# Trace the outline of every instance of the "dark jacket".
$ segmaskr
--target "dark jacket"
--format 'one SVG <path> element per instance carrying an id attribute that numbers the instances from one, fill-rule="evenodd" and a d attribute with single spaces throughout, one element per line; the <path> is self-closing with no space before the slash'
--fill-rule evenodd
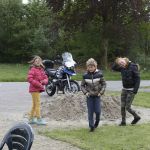
<path id="1" fill-rule="evenodd" d="M 112 70 L 121 72 L 123 87 L 126 88 L 133 88 L 133 93 L 135 93 L 136 94 L 139 88 L 140 82 L 140 75 L 138 70 L 138 66 L 135 64 L 131 62 L 130 61 L 126 68 L 125 68 L 118 66 L 115 62 L 112 66 Z"/>
<path id="2" fill-rule="evenodd" d="M 102 73 L 100 70 L 96 70 L 96 71 L 92 73 L 88 72 L 87 72 L 83 75 L 83 79 L 81 83 L 81 89 L 84 94 L 86 94 L 88 91 L 89 95 L 93 96 L 97 96 L 99 93 L 103 94 L 105 90 L 106 86 L 106 83 Z"/>

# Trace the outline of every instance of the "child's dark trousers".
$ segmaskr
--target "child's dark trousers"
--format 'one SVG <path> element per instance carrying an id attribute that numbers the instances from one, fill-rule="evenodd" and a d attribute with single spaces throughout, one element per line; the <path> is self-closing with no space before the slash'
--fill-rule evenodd
<path id="1" fill-rule="evenodd" d="M 99 96 L 90 96 L 88 97 L 87 98 L 87 102 L 88 114 L 89 126 L 90 128 L 94 128 L 95 123 L 98 124 L 99 124 L 101 112 L 101 101 Z M 95 120 L 94 117 L 94 112 L 96 115 Z"/>

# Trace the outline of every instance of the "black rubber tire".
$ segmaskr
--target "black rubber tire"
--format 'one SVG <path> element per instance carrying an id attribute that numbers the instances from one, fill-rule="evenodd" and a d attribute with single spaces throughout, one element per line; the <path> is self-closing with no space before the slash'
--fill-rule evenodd
<path id="1" fill-rule="evenodd" d="M 53 87 L 51 87 L 51 90 L 50 87 L 51 85 L 49 84 L 53 84 L 50 80 L 49 83 L 46 85 L 45 90 L 46 88 L 46 92 L 49 96 L 53 96 L 55 94 L 56 90 L 56 86 L 53 85 Z"/>
<path id="2" fill-rule="evenodd" d="M 75 93 L 77 92 L 80 91 L 80 87 L 78 83 L 79 82 L 73 81 L 75 80 L 70 80 L 71 87 L 73 83 L 75 86 L 76 84 L 76 89 L 77 87 L 76 91 L 72 92 Z M 66 89 L 68 88 L 68 84 L 69 83 L 65 82 L 64 89 L 64 93 L 66 93 Z M 70 93 L 72 93 L 71 91 Z"/>

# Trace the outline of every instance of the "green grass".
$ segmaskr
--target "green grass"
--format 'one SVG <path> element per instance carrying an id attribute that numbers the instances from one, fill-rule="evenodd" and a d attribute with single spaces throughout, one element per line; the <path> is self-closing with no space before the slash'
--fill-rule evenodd
<path id="1" fill-rule="evenodd" d="M 105 80 L 109 81 L 110 80 L 115 80 L 113 81 L 117 80 L 121 80 L 121 76 L 120 72 L 115 72 L 108 70 L 104 70 L 103 73 Z M 141 71 L 140 76 L 141 74 L 141 80 L 150 80 L 150 71 L 145 72 Z M 77 75 L 73 77 L 73 79 L 78 80 L 82 80 L 82 77 L 83 73 L 77 73 Z"/>
<path id="2" fill-rule="evenodd" d="M 121 94 L 121 92 L 117 91 L 106 91 L 105 93 L 106 97 L 108 95 L 116 96 L 120 96 Z"/>
<path id="3" fill-rule="evenodd" d="M 149 70 L 145 71 L 141 71 L 140 74 L 141 75 L 141 79 L 146 80 L 150 80 L 150 70 L 148 71 Z"/>
<path id="4" fill-rule="evenodd" d="M 142 86 L 139 88 L 144 89 L 150 89 L 150 86 Z"/>
<path id="5" fill-rule="evenodd" d="M 150 92 L 138 92 L 135 96 L 133 103 L 133 105 L 138 106 L 149 108 L 150 108 Z M 118 92 L 106 91 L 106 95 L 120 96 L 121 94 L 121 92 Z"/>
<path id="6" fill-rule="evenodd" d="M 150 92 L 139 92 L 135 97 L 134 102 L 133 100 L 133 105 L 140 106 L 148 108 L 150 108 Z"/>
<path id="7" fill-rule="evenodd" d="M 22 81 L 26 81 L 26 78 L 29 66 L 28 65 L 18 64 L 0 64 L 0 82 L 13 82 Z M 107 80 L 121 80 L 121 78 L 120 73 L 116 72 L 114 72 L 107 70 L 108 71 L 103 71 L 104 77 Z M 149 80 L 150 78 L 150 73 L 149 71 L 145 72 L 142 71 L 141 74 L 141 79 L 144 80 Z M 82 74 L 84 73 L 80 73 L 85 71 L 83 70 L 79 70 L 81 71 L 76 73 L 78 74 L 72 78 L 75 80 L 82 80 Z"/>
<path id="8" fill-rule="evenodd" d="M 39 133 L 48 137 L 66 142 L 85 150 L 146 150 L 150 149 L 150 142 L 149 144 L 150 138 L 150 128 L 150 124 L 142 124 L 144 125 L 128 126 L 124 127 L 112 126 L 103 126 L 99 128 L 93 133 L 89 133 L 87 129 L 82 129 L 84 128 L 73 130 L 58 130 L 50 131 L 52 132 L 47 131 L 43 133 Z"/>
<path id="9" fill-rule="evenodd" d="M 117 72 L 105 71 L 103 73 L 105 80 L 108 80 L 106 81 L 111 80 L 121 80 L 121 78 L 120 73 Z M 82 80 L 82 75 L 84 74 L 80 73 L 77 73 L 77 75 L 72 77 L 74 78 L 72 79 L 78 80 L 78 81 Z"/>
<path id="10" fill-rule="evenodd" d="M 103 73 L 105 80 L 108 80 L 106 81 L 111 80 L 121 80 L 121 76 L 120 72 L 115 72 L 107 70 L 108 71 L 103 71 Z"/>
<path id="11" fill-rule="evenodd" d="M 29 67 L 28 65 L 16 64 L 0 64 L 0 81 L 3 82 L 13 82 L 26 81 L 28 69 Z"/>
<path id="12" fill-rule="evenodd" d="M 77 73 L 76 75 L 71 78 L 74 80 L 80 81 L 84 78 L 82 78 L 82 73 Z"/>

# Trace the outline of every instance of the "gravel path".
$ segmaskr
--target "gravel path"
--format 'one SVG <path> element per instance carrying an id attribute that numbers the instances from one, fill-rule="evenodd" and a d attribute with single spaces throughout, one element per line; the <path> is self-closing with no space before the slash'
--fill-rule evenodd
<path id="1" fill-rule="evenodd" d="M 34 132 L 35 136 L 35 137 L 32 148 L 30 149 L 35 150 L 79 150 L 78 148 L 74 147 L 71 145 L 67 143 L 56 140 L 51 139 L 40 135 L 36 132 L 38 132 L 38 130 L 43 130 L 47 128 L 48 129 L 54 129 L 56 121 L 51 124 L 50 122 L 48 126 L 44 127 L 38 126 L 40 127 L 34 126 L 33 127 Z M 0 113 L 0 141 L 1 141 L 6 132 L 13 126 L 13 124 L 17 123 L 18 121 L 22 121 L 23 119 L 22 114 L 16 113 L 10 113 L 6 112 L 8 113 Z M 5 147 L 4 150 L 7 149 L 5 145 Z M 56 127 L 59 128 L 59 126 Z"/>

